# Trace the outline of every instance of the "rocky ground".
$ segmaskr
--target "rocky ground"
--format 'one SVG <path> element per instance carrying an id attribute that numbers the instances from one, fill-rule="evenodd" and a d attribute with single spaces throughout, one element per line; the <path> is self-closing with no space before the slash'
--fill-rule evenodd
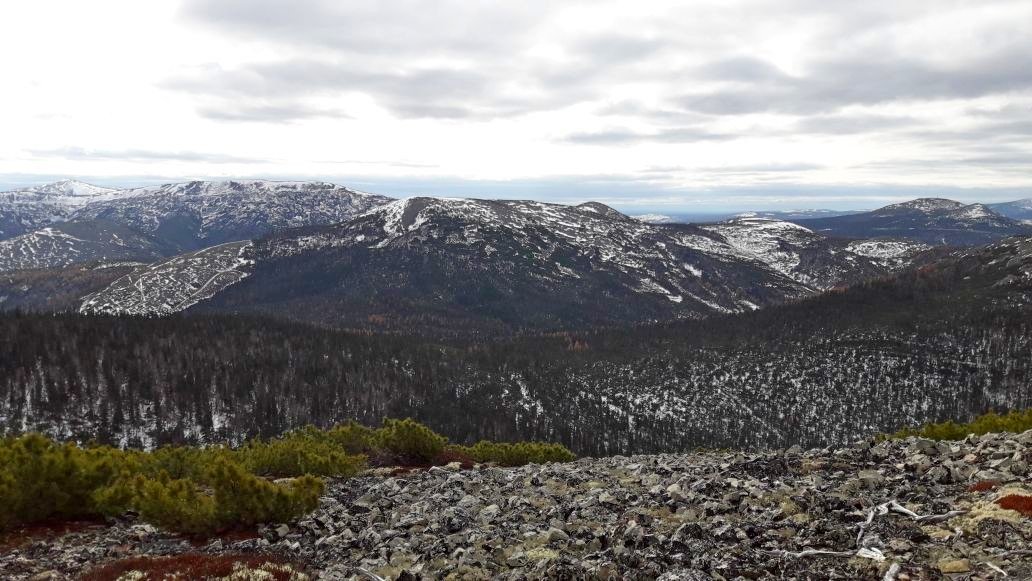
<path id="1" fill-rule="evenodd" d="M 29 539 L 0 549 L 0 574 L 6 579 L 66 579 L 95 564 L 132 555 L 166 555 L 184 553 L 272 552 L 307 566 L 313 577 L 326 579 L 469 578 L 792 579 L 1032 579 L 1032 506 L 1029 464 L 1032 459 L 1032 434 L 992 434 L 954 443 L 914 439 L 860 444 L 845 449 L 790 450 L 779 453 L 703 453 L 586 459 L 571 463 L 517 468 L 434 469 L 397 476 L 371 474 L 330 484 L 318 510 L 299 522 L 266 527 L 258 538 L 221 539 L 199 545 L 129 521 L 74 531 L 57 537 Z M 1000 507 L 1000 500 L 1004 504 L 1030 510 L 1029 515 Z"/>

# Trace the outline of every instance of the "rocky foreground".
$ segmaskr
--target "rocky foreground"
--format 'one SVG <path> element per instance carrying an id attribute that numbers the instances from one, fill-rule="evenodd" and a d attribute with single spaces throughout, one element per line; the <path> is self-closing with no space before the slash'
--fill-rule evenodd
<path id="1" fill-rule="evenodd" d="M 202 553 L 275 553 L 305 566 L 313 578 L 338 579 L 496 578 L 501 579 L 575 578 L 686 579 L 784 578 L 821 579 L 1032 579 L 1032 497 L 1029 475 L 1032 433 L 992 434 L 954 443 L 914 439 L 863 443 L 844 449 L 790 450 L 780 453 L 696 453 L 586 459 L 571 463 L 517 468 L 438 468 L 396 476 L 374 474 L 330 484 L 318 510 L 299 522 L 263 528 L 259 538 L 219 539 L 200 545 L 127 520 L 0 548 L 0 572 L 5 579 L 70 579 L 94 564 L 130 556 Z"/>

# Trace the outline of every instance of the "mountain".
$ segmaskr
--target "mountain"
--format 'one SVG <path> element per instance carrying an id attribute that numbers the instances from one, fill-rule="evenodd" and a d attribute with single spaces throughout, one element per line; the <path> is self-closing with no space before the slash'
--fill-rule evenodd
<path id="1" fill-rule="evenodd" d="M 492 342 L 477 336 L 440 341 L 403 334 L 347 332 L 316 325 L 252 317 L 195 314 L 159 318 L 0 314 L 0 433 L 33 429 L 64 438 L 147 445 L 168 442 L 238 441 L 311 423 L 323 426 L 350 419 L 376 424 L 382 417 L 414 417 L 457 441 L 534 439 L 563 442 L 580 454 L 603 455 L 685 450 L 697 447 L 773 448 L 838 445 L 878 432 L 945 419 L 967 420 L 984 411 L 1032 407 L 1032 341 L 1027 322 L 1032 316 L 1032 238 L 1024 237 L 957 252 L 929 264 L 844 289 L 755 311 L 631 327 L 525 335 Z M 242 288 L 258 276 L 256 272 L 222 292 Z"/>
<path id="2" fill-rule="evenodd" d="M 989 204 L 988 206 L 991 210 L 1009 218 L 1027 223 L 1032 223 L 1032 198 L 1029 198 L 1005 203 Z"/>
<path id="3" fill-rule="evenodd" d="M 796 223 L 826 235 L 853 238 L 903 238 L 935 245 L 968 246 L 989 243 L 1004 237 L 1032 232 L 1032 227 L 1001 215 L 981 203 L 968 205 L 956 201 L 938 198 L 923 198 L 892 205 L 869 212 L 827 218 L 791 220 Z"/>
<path id="4" fill-rule="evenodd" d="M 363 193 L 323 182 L 285 182 L 251 181 L 191 182 L 115 191 L 68 181 L 3 195 L 10 203 L 0 205 L 0 223 L 18 223 L 28 231 L 0 242 L 0 272 L 16 269 L 43 269 L 98 261 L 151 260 L 229 242 L 255 238 L 279 229 L 338 223 L 391 200 L 386 197 Z"/>
<path id="5" fill-rule="evenodd" d="M 130 262 L 96 265 L 78 264 L 66 267 L 38 270 L 18 270 L 0 273 L 0 310 L 20 310 L 30 312 L 48 312 L 77 311 L 82 304 L 84 296 L 105 288 L 118 278 L 142 266 L 140 263 Z"/>
<path id="6" fill-rule="evenodd" d="M 73 180 L 64 180 L 59 182 L 12 191 L 0 193 L 0 240 L 11 238 L 66 220 L 78 209 L 91 202 L 111 199 L 117 191 Z"/>
<path id="7" fill-rule="evenodd" d="M 182 255 L 138 268 L 113 281 L 104 289 L 83 297 L 80 312 L 87 313 L 123 314 L 134 315 L 165 315 L 183 310 L 210 297 L 247 276 L 251 261 L 243 257 L 253 243 L 246 241 L 222 244 Z"/>
<path id="8" fill-rule="evenodd" d="M 510 332 L 522 329 L 553 329 L 664 320 L 746 310 L 809 294 L 812 290 L 731 245 L 718 234 L 690 226 L 644 224 L 597 202 L 571 206 L 525 201 L 413 198 L 386 204 L 338 226 L 283 233 L 257 241 L 246 257 L 255 262 L 251 276 L 197 307 L 206 311 L 275 313 L 328 325 L 400 329 L 424 328 L 465 332 L 470 330 Z"/>
<path id="9" fill-rule="evenodd" d="M 674 217 L 662 214 L 651 213 L 649 214 L 634 215 L 633 218 L 643 222 L 649 223 L 660 224 L 673 223 L 677 221 Z"/>
<path id="10" fill-rule="evenodd" d="M 753 217 L 742 217 L 700 227 L 719 234 L 729 243 L 743 253 L 753 256 L 796 281 L 817 290 L 824 290 L 882 275 L 908 264 L 911 259 L 929 247 L 919 243 L 880 241 L 851 242 L 841 239 L 830 239 L 809 229 L 787 221 Z"/>
<path id="11" fill-rule="evenodd" d="M 252 180 L 211 182 L 197 181 L 124 190 L 111 200 L 84 206 L 73 215 L 77 220 L 98 219 L 113 221 L 177 245 L 184 250 L 194 250 L 227 242 L 252 239 L 280 229 L 339 223 L 379 205 L 389 202 L 391 198 L 355 191 L 338 185 L 322 182 L 283 182 Z"/>
<path id="12" fill-rule="evenodd" d="M 807 209 L 800 210 L 781 210 L 761 211 L 745 212 L 737 215 L 736 218 L 762 218 L 791 221 L 794 220 L 814 218 L 824 218 L 849 215 L 862 212 L 851 210 Z"/>
<path id="13" fill-rule="evenodd" d="M 789 222 L 746 218 L 702 226 L 644 224 L 598 202 L 571 206 L 530 202 L 416 198 L 390 203 L 335 227 L 284 232 L 241 248 L 241 263 L 233 266 L 242 284 L 208 287 L 205 302 L 179 302 L 183 292 L 210 273 L 222 271 L 224 264 L 203 265 L 208 253 L 201 252 L 154 266 L 160 276 L 143 269 L 92 295 L 82 306 L 84 312 L 164 314 L 192 306 L 207 312 L 266 312 L 337 326 L 410 331 L 415 328 L 452 333 L 555 329 L 665 320 L 752 309 L 889 273 L 905 266 L 929 247 L 919 243 L 895 241 L 850 242 L 826 237 Z"/>
<path id="14" fill-rule="evenodd" d="M 102 262 L 147 261 L 178 251 L 177 247 L 166 242 L 109 220 L 77 221 L 59 223 L 12 238 L 0 242 L 0 273 L 26 269 L 31 270 L 60 268 L 75 264 Z"/>

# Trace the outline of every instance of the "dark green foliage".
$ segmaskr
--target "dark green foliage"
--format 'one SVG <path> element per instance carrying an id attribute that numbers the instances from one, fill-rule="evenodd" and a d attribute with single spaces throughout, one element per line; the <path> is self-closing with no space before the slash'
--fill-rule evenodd
<path id="1" fill-rule="evenodd" d="M 357 473 L 365 464 L 365 457 L 356 453 L 417 464 L 444 463 L 467 456 L 508 466 L 537 462 L 573 460 L 573 455 L 561 445 L 536 443 L 496 444 L 484 441 L 468 449 L 455 446 L 445 455 L 447 439 L 412 419 L 399 420 L 387 419 L 376 431 L 351 421 L 325 431 L 310 426 L 267 441 L 254 440 L 239 448 L 170 446 L 147 452 L 102 447 L 82 448 L 70 443 L 61 445 L 37 433 L 0 440 L 0 529 L 14 524 L 54 517 L 65 518 L 121 515 L 132 508 L 142 519 L 169 530 L 191 534 L 205 534 L 259 523 L 288 521 L 316 508 L 324 484 L 317 476 L 348 477 Z M 273 483 L 264 477 L 293 477 L 286 483 Z"/>
<path id="2" fill-rule="evenodd" d="M 253 442 L 243 449 L 168 447 L 149 453 L 101 447 L 83 449 L 71 443 L 61 444 L 35 433 L 0 441 L 0 527 L 50 518 L 74 518 L 119 515 L 130 509 L 138 511 L 143 519 L 170 530 L 193 534 L 205 534 L 234 527 L 289 520 L 314 509 L 323 488 L 322 481 L 308 473 L 348 476 L 359 470 L 364 458 L 347 454 L 326 437 L 318 438 L 303 431 L 271 442 Z M 252 465 L 277 475 L 298 476 L 285 485 L 274 484 L 247 469 Z"/>
<path id="3" fill-rule="evenodd" d="M 392 454 L 406 461 L 420 463 L 430 462 L 442 453 L 447 443 L 447 439 L 411 418 L 402 420 L 392 419 L 385 419 L 381 428 L 376 431 L 373 440 L 375 447 Z"/>
<path id="4" fill-rule="evenodd" d="M 255 474 L 280 477 L 309 474 L 321 476 L 348 477 L 358 472 L 364 464 L 364 458 L 351 454 L 346 447 L 341 445 L 325 432 L 311 427 L 307 427 L 267 441 L 252 440 L 234 453 L 241 464 Z"/>
<path id="5" fill-rule="evenodd" d="M 1022 432 L 1032 429 L 1032 408 L 1024 411 L 1012 411 L 1006 414 L 997 414 L 994 410 L 982 415 L 967 423 L 958 423 L 951 420 L 943 422 L 926 424 L 918 428 L 906 428 L 892 434 L 892 438 L 904 438 L 914 436 L 937 440 L 960 440 L 972 434 L 978 435 L 1001 432 Z"/>
<path id="6" fill-rule="evenodd" d="M 467 447 L 460 447 L 461 451 L 467 454 L 478 462 L 490 462 L 505 466 L 520 466 L 532 463 L 539 464 L 550 462 L 568 462 L 573 460 L 577 457 L 562 444 L 535 442 L 500 443 L 481 441 L 474 445 Z"/>

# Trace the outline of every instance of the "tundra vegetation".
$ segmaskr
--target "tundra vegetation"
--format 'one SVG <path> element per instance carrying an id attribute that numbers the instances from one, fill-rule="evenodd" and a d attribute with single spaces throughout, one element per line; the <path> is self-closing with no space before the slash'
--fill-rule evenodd
<path id="1" fill-rule="evenodd" d="M 38 433 L 0 439 L 0 529 L 47 519 L 79 519 L 113 517 L 133 510 L 145 521 L 172 531 L 201 536 L 263 523 L 288 521 L 314 510 L 324 489 L 324 477 L 349 478 L 368 466 L 428 466 L 453 462 L 469 465 L 472 460 L 509 466 L 573 459 L 573 454 L 560 445 L 528 442 L 512 443 L 481 442 L 469 447 L 448 444 L 447 439 L 412 419 L 386 419 L 377 430 L 352 422 L 324 430 L 308 427 L 266 440 L 255 439 L 239 447 L 215 446 L 167 446 L 151 451 L 125 450 L 109 446 L 57 442 Z"/>

